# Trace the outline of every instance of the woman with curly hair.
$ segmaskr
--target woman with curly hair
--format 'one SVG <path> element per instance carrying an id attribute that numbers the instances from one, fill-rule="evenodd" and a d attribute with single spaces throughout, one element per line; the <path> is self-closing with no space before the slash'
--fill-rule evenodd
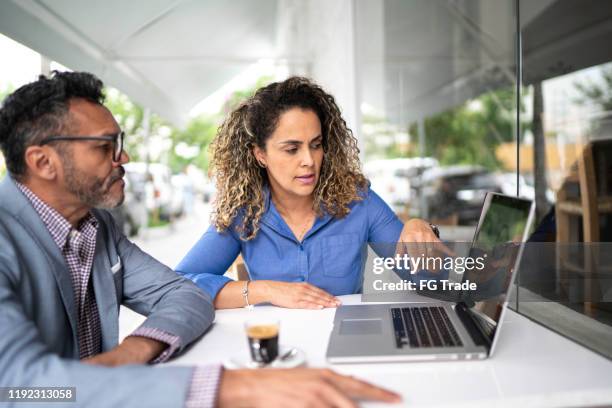
<path id="1" fill-rule="evenodd" d="M 263 87 L 231 113 L 221 126 L 211 146 L 211 168 L 216 178 L 217 194 L 212 225 L 176 268 L 177 272 L 191 279 L 212 297 L 217 308 L 231 308 L 266 302 L 288 308 L 321 308 L 338 306 L 341 302 L 334 296 L 357 293 L 361 290 L 361 272 L 367 243 L 422 242 L 438 241 L 429 223 L 414 218 L 404 225 L 378 195 L 373 192 L 360 169 L 356 139 L 346 125 L 332 96 L 306 78 L 293 77 Z M 241 252 L 248 270 L 251 281 L 234 281 L 222 275 Z"/>

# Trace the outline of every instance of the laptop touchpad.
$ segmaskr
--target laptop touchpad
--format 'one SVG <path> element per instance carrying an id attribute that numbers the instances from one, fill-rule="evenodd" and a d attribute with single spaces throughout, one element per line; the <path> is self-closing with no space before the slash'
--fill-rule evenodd
<path id="1" fill-rule="evenodd" d="M 343 319 L 341 323 L 339 334 L 342 335 L 365 335 L 382 334 L 382 319 Z"/>

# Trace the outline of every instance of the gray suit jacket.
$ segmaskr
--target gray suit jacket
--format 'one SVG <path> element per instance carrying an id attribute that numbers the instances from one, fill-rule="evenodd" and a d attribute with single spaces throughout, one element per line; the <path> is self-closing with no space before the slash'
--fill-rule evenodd
<path id="1" fill-rule="evenodd" d="M 65 406 L 183 407 L 191 379 L 192 367 L 175 367 L 155 368 L 137 365 L 111 368 L 80 363 L 77 336 L 77 312 L 69 271 L 60 251 L 35 210 L 9 176 L 0 183 L 0 386 L 76 386 L 77 404 L 69 403 Z M 101 322 L 103 351 L 107 351 L 118 345 L 118 313 L 120 304 L 148 317 L 144 325 L 179 336 L 184 347 L 203 334 L 213 321 L 214 311 L 210 298 L 190 281 L 183 278 L 142 251 L 118 232 L 109 214 L 104 211 L 92 210 L 99 223 L 92 277 Z"/>

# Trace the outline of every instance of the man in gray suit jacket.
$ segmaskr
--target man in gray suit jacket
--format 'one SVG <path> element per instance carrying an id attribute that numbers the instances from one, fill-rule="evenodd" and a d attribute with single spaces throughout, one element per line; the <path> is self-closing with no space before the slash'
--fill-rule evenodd
<path id="1" fill-rule="evenodd" d="M 161 407 L 233 405 L 263 406 L 280 405 L 353 406 L 352 397 L 394 401 L 395 395 L 374 386 L 324 370 L 267 370 L 257 373 L 245 370 L 225 371 L 219 366 L 173 367 L 155 370 L 144 364 L 162 362 L 180 352 L 208 329 L 214 319 L 214 309 L 208 296 L 193 284 L 143 252 L 118 231 L 107 212 L 95 208 L 113 208 L 124 199 L 123 165 L 129 160 L 123 149 L 123 135 L 112 115 L 103 105 L 102 82 L 92 75 L 85 73 L 55 73 L 50 79 L 44 77 L 17 90 L 6 99 L 0 111 L 0 145 L 10 174 L 0 183 L 0 387 L 75 387 L 77 406 Z M 122 304 L 148 317 L 140 327 L 118 345 L 118 311 Z"/>

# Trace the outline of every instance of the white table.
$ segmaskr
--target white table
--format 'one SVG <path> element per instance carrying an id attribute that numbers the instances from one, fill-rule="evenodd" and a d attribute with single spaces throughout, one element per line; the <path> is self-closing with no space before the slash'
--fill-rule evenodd
<path id="1" fill-rule="evenodd" d="M 191 365 L 222 362 L 238 354 L 246 355 L 248 351 L 243 323 L 250 316 L 274 316 L 281 324 L 280 343 L 304 349 L 309 367 L 331 367 L 340 372 L 357 376 L 403 394 L 405 406 L 505 406 L 518 407 L 612 405 L 612 362 L 539 325 L 512 311 L 508 311 L 495 354 L 489 359 L 482 361 L 331 365 L 324 359 L 329 335 L 332 329 L 335 308 L 318 311 L 284 309 L 271 306 L 258 306 L 253 310 L 239 309 L 218 311 L 215 323 L 211 330 L 186 353 L 168 364 Z M 360 294 L 341 297 L 344 304 L 360 304 Z M 369 402 L 363 406 L 380 406 Z"/>

